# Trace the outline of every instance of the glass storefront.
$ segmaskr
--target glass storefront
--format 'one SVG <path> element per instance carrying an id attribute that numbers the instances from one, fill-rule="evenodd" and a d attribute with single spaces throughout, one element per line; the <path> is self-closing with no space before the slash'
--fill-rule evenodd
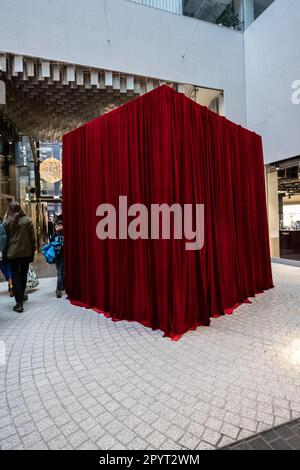
<path id="1" fill-rule="evenodd" d="M 14 127 L 4 116 L 0 115 L 0 217 L 3 217 L 10 202 L 16 199 L 17 194 L 16 173 L 16 168 L 15 164 L 16 156 L 16 148 L 15 144 L 18 139 L 18 136 Z"/>
<path id="2" fill-rule="evenodd" d="M 281 161 L 267 166 L 267 181 L 268 203 L 271 250 L 272 257 L 296 261 L 300 261 L 300 157 L 296 157 L 291 159 Z"/>
<path id="3" fill-rule="evenodd" d="M 54 223 L 58 215 L 62 214 L 62 181 L 60 178 L 58 181 L 54 182 L 47 181 L 43 176 L 42 170 L 40 173 L 40 200 L 43 213 L 42 214 L 45 226 L 45 232 L 42 238 L 45 240 L 49 239 L 53 233 Z M 62 161 L 62 143 L 39 143 L 39 150 L 40 162 L 48 162 L 52 159 L 56 160 L 61 163 Z"/>
<path id="4" fill-rule="evenodd" d="M 6 211 L 8 204 L 15 199 L 16 192 L 15 183 L 16 181 L 14 171 L 13 160 L 13 156 L 9 153 L 8 146 L 0 142 L 0 217 L 3 217 Z"/>
<path id="5" fill-rule="evenodd" d="M 53 183 L 49 178 L 44 179 L 40 173 L 40 168 L 43 162 L 47 162 L 52 159 L 57 160 L 61 165 L 62 153 L 62 143 L 42 143 L 34 142 L 26 135 L 20 135 L 12 133 L 11 136 L 4 132 L 4 125 L 7 122 L 2 121 L 2 133 L 0 129 L 0 217 L 4 217 L 9 203 L 15 200 L 20 203 L 24 211 L 32 220 L 34 224 L 38 241 L 38 246 L 41 246 L 51 235 L 55 219 L 62 211 L 62 183 L 61 179 Z"/>

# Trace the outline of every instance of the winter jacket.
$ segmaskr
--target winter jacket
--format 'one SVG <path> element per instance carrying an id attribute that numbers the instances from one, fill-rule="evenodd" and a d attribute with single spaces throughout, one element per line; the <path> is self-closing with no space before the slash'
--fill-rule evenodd
<path id="1" fill-rule="evenodd" d="M 4 254 L 3 253 L 5 252 L 7 245 L 7 236 L 6 231 L 2 222 L 0 222 L 0 253 Z"/>
<path id="2" fill-rule="evenodd" d="M 18 215 L 16 221 L 11 220 L 7 219 L 3 222 L 6 230 L 8 240 L 7 249 L 7 256 L 8 260 L 12 259 L 23 258 L 33 258 L 36 248 L 36 241 L 33 224 L 29 218 L 21 211 Z"/>

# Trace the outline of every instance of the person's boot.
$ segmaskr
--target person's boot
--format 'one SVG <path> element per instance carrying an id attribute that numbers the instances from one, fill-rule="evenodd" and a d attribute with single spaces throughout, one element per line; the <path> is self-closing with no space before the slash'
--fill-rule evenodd
<path id="1" fill-rule="evenodd" d="M 11 287 L 10 285 L 9 290 L 10 297 L 14 297 L 15 295 L 14 296 L 14 291 L 12 285 Z"/>
<path id="2" fill-rule="evenodd" d="M 24 299 L 24 302 L 28 301 L 29 297 L 28 298 L 28 294 L 24 294 L 23 301 Z"/>
<path id="3" fill-rule="evenodd" d="M 57 289 L 56 291 L 56 295 L 57 299 L 61 299 L 62 297 L 62 292 L 61 291 Z"/>
<path id="4" fill-rule="evenodd" d="M 14 311 L 18 313 L 22 313 L 24 312 L 23 305 L 19 303 L 18 304 L 17 303 L 13 309 Z"/>

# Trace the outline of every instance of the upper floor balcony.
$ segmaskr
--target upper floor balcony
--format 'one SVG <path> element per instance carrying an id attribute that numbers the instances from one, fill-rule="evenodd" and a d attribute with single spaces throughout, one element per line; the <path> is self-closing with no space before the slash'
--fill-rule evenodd
<path id="1" fill-rule="evenodd" d="M 177 14 L 191 17 L 223 26 L 243 31 L 272 4 L 274 0 L 128 0 L 137 3 Z"/>

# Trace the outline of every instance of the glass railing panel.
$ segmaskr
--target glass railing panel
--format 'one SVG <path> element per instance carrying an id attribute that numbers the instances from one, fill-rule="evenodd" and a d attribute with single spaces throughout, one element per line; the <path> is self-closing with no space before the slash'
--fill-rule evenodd
<path id="1" fill-rule="evenodd" d="M 272 4 L 275 0 L 128 0 L 139 4 L 190 17 L 238 30 L 242 31 L 246 28 Z"/>

